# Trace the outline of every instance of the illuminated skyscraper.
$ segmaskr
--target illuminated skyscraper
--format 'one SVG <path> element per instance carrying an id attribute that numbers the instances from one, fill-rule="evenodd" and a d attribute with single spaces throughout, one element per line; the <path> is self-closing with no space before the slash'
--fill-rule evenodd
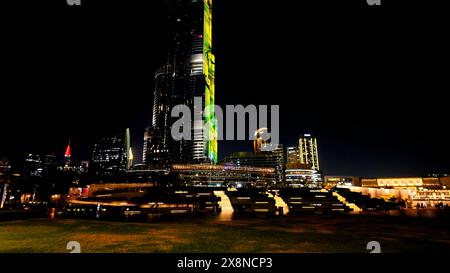
<path id="1" fill-rule="evenodd" d="M 23 176 L 26 177 L 42 177 L 43 169 L 43 163 L 40 155 L 34 154 L 30 154 L 25 158 L 25 162 L 23 170 Z"/>
<path id="2" fill-rule="evenodd" d="M 212 0 L 166 0 L 165 2 L 168 13 L 168 48 L 166 62 L 155 74 L 155 84 L 152 121 L 152 126 L 146 133 L 146 148 L 144 152 L 144 162 L 151 166 L 154 161 L 150 156 L 157 156 L 162 164 L 171 163 L 197 163 L 208 162 L 217 163 L 217 123 L 214 110 L 215 98 L 215 60 L 212 51 Z M 170 114 L 173 107 L 179 104 L 190 106 L 193 115 L 203 116 L 203 122 L 194 122 L 191 134 L 192 140 L 174 141 L 171 136 L 171 125 L 179 118 L 172 118 Z M 200 97 L 202 101 L 202 107 L 195 107 L 194 97 Z M 202 132 L 204 127 L 207 132 Z"/>
<path id="3" fill-rule="evenodd" d="M 92 159 L 92 173 L 97 177 L 103 179 L 113 178 L 121 175 L 125 173 L 127 169 L 128 160 L 129 154 L 129 145 L 127 139 L 127 132 L 123 133 L 115 134 L 101 138 L 94 146 L 93 154 Z"/>
<path id="4" fill-rule="evenodd" d="M 297 146 L 293 146 L 295 147 L 287 147 L 287 164 L 296 164 L 300 163 L 300 158 L 299 147 Z"/>
<path id="5" fill-rule="evenodd" d="M 152 169 L 157 169 L 168 168 L 170 162 L 168 146 L 163 142 L 161 142 L 161 134 L 157 131 L 153 130 L 152 128 L 148 128 L 145 132 L 144 139 L 143 164 Z"/>
<path id="6" fill-rule="evenodd" d="M 299 140 L 299 153 L 300 163 L 302 164 L 306 164 L 311 165 L 311 169 L 316 170 L 320 170 L 319 159 L 318 148 L 317 139 L 309 134 L 304 134 Z"/>
<path id="7" fill-rule="evenodd" d="M 150 134 L 151 128 L 146 128 L 144 134 L 143 152 L 142 155 L 142 162 L 143 164 L 147 164 L 149 148 L 149 144 Z"/>
<path id="8" fill-rule="evenodd" d="M 125 142 L 126 156 L 127 162 L 126 166 L 126 170 L 130 170 L 133 166 L 134 156 L 132 152 L 131 143 L 130 129 L 128 128 L 127 127 L 125 134 Z"/>

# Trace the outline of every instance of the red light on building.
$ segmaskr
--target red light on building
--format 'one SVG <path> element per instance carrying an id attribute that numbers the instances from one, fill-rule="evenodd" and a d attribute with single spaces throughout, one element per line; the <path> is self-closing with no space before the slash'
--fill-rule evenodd
<path id="1" fill-rule="evenodd" d="M 66 149 L 65 153 L 65 157 L 71 157 L 71 151 L 70 144 L 69 144 Z"/>

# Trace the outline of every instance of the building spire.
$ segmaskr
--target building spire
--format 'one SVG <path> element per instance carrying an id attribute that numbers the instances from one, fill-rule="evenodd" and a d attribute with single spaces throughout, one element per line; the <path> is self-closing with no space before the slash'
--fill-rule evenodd
<path id="1" fill-rule="evenodd" d="M 67 147 L 66 148 L 64 156 L 65 160 L 65 168 L 69 167 L 70 165 L 71 167 L 71 138 L 69 138 L 69 142 Z"/>
<path id="2" fill-rule="evenodd" d="M 70 147 L 71 143 L 71 138 L 69 138 L 69 142 L 65 152 L 65 156 L 66 158 L 70 158 L 71 156 L 71 145 Z"/>

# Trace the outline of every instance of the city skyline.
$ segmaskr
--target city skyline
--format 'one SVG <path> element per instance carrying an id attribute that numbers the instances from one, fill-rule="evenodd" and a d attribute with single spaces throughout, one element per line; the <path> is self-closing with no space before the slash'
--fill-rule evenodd
<path id="1" fill-rule="evenodd" d="M 168 271 L 278 271 L 297 268 L 305 254 L 312 253 L 356 255 L 366 265 L 381 253 L 442 254 L 450 251 L 450 140 L 448 132 L 447 65 L 449 57 L 445 9 L 419 1 L 352 0 L 302 1 L 159 0 L 143 1 L 97 0 L 65 0 L 57 1 L 7 1 L 2 7 L 7 16 L 1 16 L 3 44 L 0 107 L 0 253 L 11 254 L 27 253 L 29 259 L 40 253 L 57 254 L 64 267 L 55 266 L 53 255 L 38 255 L 36 264 L 51 269 L 95 270 L 109 264 L 121 271 L 142 265 L 152 271 L 162 268 Z M 342 263 L 344 256 L 339 255 L 340 263 L 311 263 L 317 269 L 359 267 Z M 9 260 L 3 263 L 17 268 L 17 264 Z M 409 261 L 399 263 L 404 271 Z"/>
<path id="2" fill-rule="evenodd" d="M 216 47 L 217 101 L 218 105 L 279 104 L 281 111 L 281 143 L 288 147 L 296 144 L 299 134 L 310 133 L 316 135 L 319 141 L 322 169 L 332 174 L 371 176 L 404 176 L 447 171 L 450 164 L 447 155 L 450 149 L 443 126 L 446 120 L 445 103 L 438 92 L 443 79 L 442 71 L 427 64 L 434 56 L 410 58 L 416 52 L 427 50 L 427 46 L 420 48 L 412 42 L 416 35 L 432 35 L 414 29 L 416 22 L 402 32 L 405 39 L 401 40 L 394 35 L 401 27 L 393 16 L 386 14 L 384 23 L 373 26 L 368 23 L 367 30 L 357 39 L 352 36 L 356 28 L 351 25 L 351 19 L 357 19 L 369 23 L 373 18 L 363 18 L 356 14 L 331 26 L 312 21 L 315 15 L 319 18 L 338 18 L 338 14 L 309 9 L 310 15 L 299 18 L 291 11 L 283 11 L 291 15 L 272 21 L 266 21 L 267 15 L 280 13 L 282 8 L 261 3 L 258 7 L 248 3 L 240 4 L 241 9 L 233 9 L 236 4 L 218 1 L 215 6 L 214 38 Z M 130 128 L 136 159 L 141 157 L 136 143 L 142 142 L 144 131 L 151 121 L 154 83 L 153 75 L 164 59 L 165 43 L 148 43 L 142 33 L 148 33 L 157 41 L 162 41 L 165 31 L 159 3 L 147 3 L 146 12 L 139 12 L 129 21 L 111 22 L 118 7 L 105 7 L 112 13 L 105 18 L 109 25 L 103 25 L 93 14 L 75 26 L 69 23 L 75 18 L 69 13 L 53 14 L 50 18 L 67 25 L 67 32 L 61 33 L 48 21 L 40 21 L 29 29 L 23 28 L 23 36 L 7 32 L 10 42 L 7 47 L 13 54 L 5 59 L 5 65 L 12 67 L 5 74 L 5 100 L 13 102 L 10 107 L 2 108 L 2 115 L 8 117 L 3 123 L 8 132 L 1 136 L 0 155 L 12 158 L 31 152 L 63 154 L 69 136 L 78 151 L 72 156 L 78 161 L 90 158 L 90 144 L 104 134 Z M 219 142 L 219 157 L 223 158 L 235 151 L 251 151 L 251 142 L 223 142 Z M 304 43 L 298 44 L 293 39 L 285 44 L 291 53 L 284 53 L 276 37 L 287 37 L 301 30 Z M 25 37 L 39 38 L 43 44 L 28 48 Z M 397 42 L 396 46 L 388 47 L 379 40 L 382 36 Z M 339 36 L 343 44 L 328 46 L 327 42 Z M 23 82 L 14 71 L 24 66 L 21 75 L 28 80 Z M 39 63 L 50 63 L 49 68 L 44 71 L 39 70 Z M 412 95 L 409 90 L 422 88 L 422 95 Z M 37 90 L 24 97 L 17 90 Z M 310 30 L 312 22 L 318 24 L 320 32 Z M 367 45 L 384 50 L 367 52 Z M 382 64 L 393 60 L 397 66 L 386 67 Z M 80 38 L 87 38 L 91 43 L 86 47 Z M 41 28 L 40 37 L 30 32 Z M 78 49 L 67 54 L 67 47 L 73 47 Z M 339 68 L 344 64 L 351 65 L 344 71 Z M 373 68 L 380 65 L 385 68 L 381 71 Z M 294 99 L 294 93 L 300 94 L 301 99 Z M 123 95 L 114 95 L 113 90 L 118 90 Z M 293 63 L 298 69 L 287 69 Z M 93 61 L 93 65 L 86 66 L 87 61 Z M 273 36 L 270 29 L 278 30 Z M 265 79 L 261 83 L 254 79 Z"/>

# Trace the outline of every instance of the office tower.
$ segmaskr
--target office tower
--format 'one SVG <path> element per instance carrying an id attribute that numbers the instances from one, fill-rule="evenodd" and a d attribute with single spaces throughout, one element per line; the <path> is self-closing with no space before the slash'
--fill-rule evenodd
<path id="1" fill-rule="evenodd" d="M 300 158 L 299 147 L 297 146 L 293 146 L 295 147 L 287 147 L 286 152 L 287 160 L 287 164 L 296 164 L 300 163 Z"/>
<path id="2" fill-rule="evenodd" d="M 269 144 L 273 147 L 271 149 L 263 153 L 269 154 L 272 158 L 273 157 L 276 163 L 275 166 L 276 173 L 277 179 L 277 183 L 281 183 L 284 182 L 286 164 L 285 157 L 285 151 L 283 145 L 275 145 Z"/>
<path id="3" fill-rule="evenodd" d="M 214 110 L 215 98 L 215 64 L 212 52 L 212 0 L 166 0 L 165 2 L 168 13 L 168 33 L 167 40 L 168 48 L 166 62 L 155 74 L 155 84 L 152 123 L 152 127 L 148 129 L 144 137 L 146 140 L 145 161 L 150 167 L 155 160 L 149 157 L 154 156 L 161 159 L 159 165 L 166 165 L 170 163 L 188 163 L 217 162 L 217 123 Z M 191 108 L 192 118 L 196 115 L 203 117 L 203 122 L 193 122 L 190 140 L 175 141 L 171 135 L 171 126 L 179 118 L 171 118 L 171 109 L 178 104 L 186 105 Z M 201 97 L 201 106 L 195 106 L 195 97 Z"/>
<path id="4" fill-rule="evenodd" d="M 53 154 L 48 154 L 50 155 L 45 155 L 44 161 L 44 165 L 46 169 L 56 169 L 58 164 L 58 162 L 57 157 Z"/>
<path id="5" fill-rule="evenodd" d="M 263 151 L 255 153 L 243 152 L 233 153 L 227 157 L 223 160 L 225 164 L 231 164 L 238 167 L 244 166 L 255 167 L 266 167 L 275 169 L 274 182 L 274 186 L 278 186 L 284 181 L 285 159 L 284 149 L 282 145 L 278 145 L 269 151 Z"/>
<path id="6" fill-rule="evenodd" d="M 147 128 L 145 132 L 144 139 L 143 163 L 148 167 L 146 168 L 155 169 L 167 169 L 171 161 L 169 157 L 169 153 L 168 146 L 163 142 L 161 142 L 161 136 L 160 132 L 156 131 L 152 128 Z"/>
<path id="7" fill-rule="evenodd" d="M 7 158 L 3 158 L 1 159 L 0 160 L 0 175 L 6 174 L 10 172 L 11 170 L 11 165 L 8 159 Z"/>
<path id="8" fill-rule="evenodd" d="M 128 150 L 127 165 L 127 170 L 128 170 L 132 169 L 133 165 L 134 157 L 132 150 L 132 149 L 130 146 Z"/>
<path id="9" fill-rule="evenodd" d="M 10 180 L 11 164 L 10 164 L 8 159 L 4 158 L 3 158 L 1 159 L 0 160 L 0 209 L 4 208 L 4 205 L 8 198 L 8 189 L 10 186 L 9 184 L 11 183 Z"/>
<path id="10" fill-rule="evenodd" d="M 302 164 L 306 164 L 311 165 L 311 169 L 316 170 L 320 170 L 319 159 L 318 150 L 317 139 L 309 134 L 304 134 L 299 140 L 299 149 L 300 163 Z"/>
<path id="11" fill-rule="evenodd" d="M 127 169 L 128 146 L 126 138 L 126 132 L 123 133 L 115 134 L 103 137 L 94 145 L 91 168 L 94 175 L 98 177 L 110 177 L 119 176 L 125 173 Z"/>
<path id="12" fill-rule="evenodd" d="M 27 154 L 29 155 L 25 158 L 25 162 L 23 172 L 23 176 L 26 177 L 42 177 L 43 173 L 43 167 L 42 160 L 40 156 L 35 154 Z"/>
<path id="13" fill-rule="evenodd" d="M 148 152 L 149 147 L 149 143 L 150 135 L 151 128 L 146 128 L 144 134 L 143 152 L 142 155 L 142 164 L 147 164 L 148 159 L 148 155 L 149 151 Z"/>
<path id="14" fill-rule="evenodd" d="M 130 170 L 132 168 L 133 164 L 134 157 L 132 152 L 131 143 L 130 129 L 128 128 L 127 127 L 125 134 L 125 142 L 126 160 L 126 170 Z"/>
<path id="15" fill-rule="evenodd" d="M 44 166 L 44 171 L 43 175 L 46 177 L 51 177 L 55 176 L 55 174 L 58 168 L 58 162 L 57 157 L 53 154 L 48 154 L 50 155 L 46 155 L 45 154 L 43 168 Z"/>

